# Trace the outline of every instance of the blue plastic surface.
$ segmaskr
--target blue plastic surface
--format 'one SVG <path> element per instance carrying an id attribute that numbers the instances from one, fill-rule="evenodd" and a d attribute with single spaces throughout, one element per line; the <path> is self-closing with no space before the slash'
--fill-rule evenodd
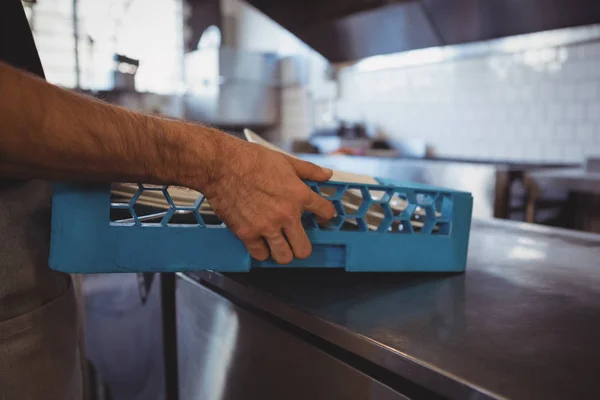
<path id="1" fill-rule="evenodd" d="M 154 272 L 169 272 L 207 269 L 230 272 L 244 272 L 256 267 L 284 267 L 344 268 L 348 271 L 390 272 L 401 271 L 457 272 L 465 270 L 473 200 L 471 194 L 418 184 L 394 182 L 380 179 L 381 185 L 350 184 L 338 182 L 306 183 L 316 192 L 332 201 L 338 214 L 327 227 L 317 225 L 314 215 L 305 212 L 302 222 L 313 245 L 313 254 L 305 260 L 296 259 L 289 265 L 278 265 L 272 260 L 261 262 L 251 258 L 240 240 L 228 229 L 222 225 L 209 226 L 204 222 L 199 209 L 204 199 L 200 197 L 195 203 L 184 207 L 174 204 L 166 187 L 150 187 L 141 185 L 129 203 L 111 204 L 110 185 L 78 185 L 59 183 L 54 185 L 50 266 L 54 269 L 71 273 Z M 136 202 L 144 190 L 160 191 L 170 206 L 160 223 L 144 223 L 135 213 Z M 363 200 L 359 208 L 350 211 L 340 200 L 347 190 Z M 193 214 L 196 222 L 192 225 L 170 224 L 171 217 L 182 211 Z M 130 223 L 110 222 L 110 208 L 129 212 L 132 217 Z M 399 200 L 409 204 L 399 213 L 390 205 Z M 367 217 L 367 211 L 376 209 L 381 218 Z M 355 230 L 345 230 L 349 225 Z"/>

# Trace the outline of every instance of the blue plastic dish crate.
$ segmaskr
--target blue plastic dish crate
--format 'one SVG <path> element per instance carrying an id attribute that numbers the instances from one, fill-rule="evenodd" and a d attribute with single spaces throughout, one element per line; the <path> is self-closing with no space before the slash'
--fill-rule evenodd
<path id="1" fill-rule="evenodd" d="M 286 267 L 344 268 L 348 271 L 384 272 L 399 271 L 459 272 L 465 270 L 473 200 L 471 194 L 412 183 L 398 183 L 378 178 L 379 185 L 328 182 L 322 183 L 306 182 L 312 189 L 332 201 L 337 211 L 337 216 L 326 226 L 319 226 L 312 214 L 307 213 L 301 218 L 314 248 L 312 255 L 304 260 L 295 259 L 290 265 L 278 265 L 272 259 L 262 262 L 252 259 L 240 240 L 221 223 L 210 225 L 202 215 L 202 196 L 192 205 L 182 206 L 174 204 L 166 187 L 146 186 L 142 185 L 127 203 L 111 203 L 111 185 L 94 185 L 54 184 L 50 265 L 54 269 L 71 273 L 160 272 L 201 270 L 205 269 L 232 272 L 242 272 L 259 267 Z M 138 215 L 136 203 L 144 191 L 162 192 L 169 207 L 155 223 L 150 223 Z M 359 201 L 354 209 L 348 209 L 341 199 L 348 190 Z M 184 224 L 174 223 L 172 218 L 179 214 L 193 215 L 193 222 Z M 111 212 L 120 211 L 132 216 L 127 220 L 111 221 Z M 400 211 L 393 205 L 399 202 L 403 205 Z"/>

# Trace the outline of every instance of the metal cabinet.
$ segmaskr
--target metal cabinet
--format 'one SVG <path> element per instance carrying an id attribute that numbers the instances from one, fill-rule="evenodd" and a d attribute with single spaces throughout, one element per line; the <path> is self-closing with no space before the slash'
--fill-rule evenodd
<path id="1" fill-rule="evenodd" d="M 271 320 L 234 303 L 196 282 L 181 277 L 177 282 L 176 296 L 177 308 L 177 330 L 179 398 L 183 400 L 194 399 L 212 400 L 231 399 L 284 399 L 288 400 L 381 399 L 408 399 L 393 390 L 278 326 L 276 320 Z"/>

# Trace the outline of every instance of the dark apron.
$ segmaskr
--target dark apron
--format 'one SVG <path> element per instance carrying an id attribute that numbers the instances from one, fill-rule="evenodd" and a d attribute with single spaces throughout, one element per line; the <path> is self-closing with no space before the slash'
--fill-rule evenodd
<path id="1" fill-rule="evenodd" d="M 50 198 L 49 184 L 37 181 L 27 181 L 4 185 L 0 190 L 0 400 L 23 399 L 82 399 L 81 368 L 79 360 L 76 309 L 73 287 L 69 276 L 52 270 L 48 267 Z"/>
<path id="2" fill-rule="evenodd" d="M 82 395 L 75 300 L 70 276 L 51 270 L 48 266 L 50 227 L 50 184 L 38 181 L 12 181 L 0 180 L 0 400 L 44 400 L 81 399 Z M 0 0 L 0 60 L 44 78 L 43 72 L 37 52 L 20 0 Z M 0 121 L 0 137 L 2 137 L 2 125 Z"/>

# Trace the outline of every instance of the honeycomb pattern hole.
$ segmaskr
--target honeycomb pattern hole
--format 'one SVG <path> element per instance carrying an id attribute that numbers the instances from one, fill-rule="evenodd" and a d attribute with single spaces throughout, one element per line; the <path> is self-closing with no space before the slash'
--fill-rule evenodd
<path id="1" fill-rule="evenodd" d="M 202 197 L 202 195 L 196 191 L 189 189 L 181 187 L 176 187 L 170 186 L 167 190 L 173 204 L 177 209 L 182 207 L 189 208 L 195 207 L 194 206 L 199 197 Z"/>
<path id="2" fill-rule="evenodd" d="M 357 204 L 353 201 L 349 199 L 345 199 L 342 201 L 343 211 L 343 215 L 355 215 L 358 213 L 360 206 L 362 203 L 361 201 Z"/>
<path id="3" fill-rule="evenodd" d="M 369 193 L 371 200 L 382 203 L 388 203 L 391 197 L 390 191 L 386 190 L 381 190 L 371 189 L 370 188 Z"/>
<path id="4" fill-rule="evenodd" d="M 131 208 L 133 209 L 141 225 L 146 225 L 159 224 L 171 206 L 167 198 L 167 187 L 158 185 L 140 185 L 138 190 L 134 195 L 130 203 Z"/>
<path id="5" fill-rule="evenodd" d="M 167 198 L 167 186 L 161 185 L 154 185 L 140 184 L 135 192 L 128 201 L 131 207 L 135 212 L 138 217 L 143 217 L 161 212 L 169 208 L 170 204 Z"/>
<path id="6" fill-rule="evenodd" d="M 329 186 L 326 184 L 321 184 L 321 185 L 316 193 L 320 193 L 324 197 L 331 200 L 341 200 L 345 193 L 345 187 L 341 186 Z"/>
<path id="7" fill-rule="evenodd" d="M 350 189 L 345 192 L 342 199 L 343 210 L 343 215 L 350 216 L 360 216 L 364 215 L 364 212 L 369 203 L 369 194 L 362 188 L 356 188 L 350 187 Z"/>
<path id="8" fill-rule="evenodd" d="M 417 206 L 414 210 L 410 219 L 411 224 L 415 233 L 424 233 L 431 234 L 435 230 L 438 223 L 436 213 L 432 203 L 425 203 L 430 205 L 422 206 Z"/>
<path id="9" fill-rule="evenodd" d="M 389 203 L 393 216 L 396 217 L 400 216 L 408 206 L 409 204 L 408 200 L 408 196 L 404 193 L 394 192 L 390 198 Z"/>
<path id="10" fill-rule="evenodd" d="M 425 214 L 420 207 L 416 207 L 414 212 L 410 219 L 410 222 L 415 233 L 420 233 L 425 223 Z"/>
<path id="11" fill-rule="evenodd" d="M 389 228 L 392 222 L 392 213 L 388 203 L 372 202 L 366 210 L 364 218 L 368 228 L 370 232 L 371 231 L 386 232 Z"/>
<path id="12" fill-rule="evenodd" d="M 120 185 L 117 187 L 113 184 L 111 196 L 111 200 L 110 221 L 120 224 L 156 224 L 160 222 L 166 211 L 170 206 L 164 194 L 166 190 L 166 186 L 162 185 L 151 185 L 129 184 Z"/>

